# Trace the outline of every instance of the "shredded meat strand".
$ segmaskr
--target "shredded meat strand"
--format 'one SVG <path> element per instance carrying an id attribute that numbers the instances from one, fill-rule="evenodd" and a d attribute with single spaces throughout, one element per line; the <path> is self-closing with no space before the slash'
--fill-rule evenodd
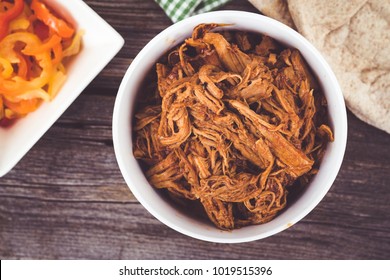
<path id="1" fill-rule="evenodd" d="M 216 24 L 201 24 L 195 28 L 191 38 L 173 50 L 156 65 L 156 91 L 146 91 L 141 99 L 149 101 L 139 106 L 135 117 L 134 154 L 144 165 L 149 183 L 159 189 L 165 189 L 174 197 L 201 203 L 208 218 L 220 229 L 227 230 L 270 221 L 286 206 L 288 192 L 299 183 L 307 184 L 317 171 L 327 143 L 335 138 L 327 122 L 326 101 L 315 79 L 298 50 L 286 48 L 271 38 L 263 35 L 234 31 L 212 32 L 215 28 L 225 26 Z"/>

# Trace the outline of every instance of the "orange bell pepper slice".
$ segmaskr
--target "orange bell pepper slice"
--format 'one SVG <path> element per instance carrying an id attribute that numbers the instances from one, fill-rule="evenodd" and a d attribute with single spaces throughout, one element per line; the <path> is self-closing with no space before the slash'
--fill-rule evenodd
<path id="1" fill-rule="evenodd" d="M 9 108 L 12 111 L 20 115 L 25 115 L 36 110 L 39 106 L 41 102 L 42 101 L 36 98 L 32 98 L 34 99 L 22 100 L 20 100 L 20 101 L 16 103 L 8 101 L 9 100 L 4 99 L 4 103 L 8 109 Z"/>
<path id="2" fill-rule="evenodd" d="M 60 19 L 51 13 L 49 9 L 48 9 L 46 5 L 38 0 L 32 0 L 31 4 L 31 8 L 34 12 L 38 19 L 40 20 L 48 26 L 53 30 L 60 36 L 64 38 L 68 38 L 72 37 L 75 31 L 71 26 L 67 24 L 64 20 Z"/>
<path id="3" fill-rule="evenodd" d="M 28 45 L 24 48 L 23 52 L 28 55 L 32 55 L 44 52 L 49 51 L 55 46 L 59 44 L 61 44 L 61 37 L 59 37 L 59 36 L 55 34 L 51 37 L 45 42 L 40 45 Z"/>
<path id="4" fill-rule="evenodd" d="M 0 13 L 0 41 L 7 35 L 10 21 L 14 19 L 19 16 L 22 12 L 24 8 L 24 0 L 15 0 L 14 2 L 14 6 L 10 9 L 4 13 Z"/>
<path id="5" fill-rule="evenodd" d="M 59 64 L 63 58 L 63 52 L 62 45 L 60 44 L 58 44 L 53 47 L 54 59 L 52 60 L 52 64 L 55 65 Z"/>

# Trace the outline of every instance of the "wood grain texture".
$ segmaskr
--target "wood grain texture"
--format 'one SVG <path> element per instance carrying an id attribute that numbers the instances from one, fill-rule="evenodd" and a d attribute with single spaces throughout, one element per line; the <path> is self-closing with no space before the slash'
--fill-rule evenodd
<path id="1" fill-rule="evenodd" d="M 241 244 L 215 244 L 189 238 L 167 227 L 150 215 L 137 201 L 130 192 L 119 171 L 114 154 L 111 130 L 112 112 L 118 86 L 129 64 L 146 43 L 171 23 L 157 4 L 150 0 L 85 1 L 116 29 L 127 40 L 124 48 L 87 88 L 66 112 L 12 171 L 0 180 L 0 259 L 212 259 L 390 259 L 390 135 L 367 125 L 348 112 L 349 128 L 347 150 L 342 168 L 332 188 L 316 209 L 294 226 L 274 236 L 254 242 Z M 235 0 L 221 9 L 256 11 L 248 2 Z"/>

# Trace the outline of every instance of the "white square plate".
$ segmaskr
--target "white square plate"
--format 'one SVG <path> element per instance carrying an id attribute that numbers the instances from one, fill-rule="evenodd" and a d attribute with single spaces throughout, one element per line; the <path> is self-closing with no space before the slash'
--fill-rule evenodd
<path id="1" fill-rule="evenodd" d="M 106 22 L 88 6 L 82 0 L 52 0 L 48 2 L 58 12 L 68 20 L 68 16 L 78 29 L 84 30 L 83 45 L 81 52 L 73 58 L 67 69 L 67 80 L 55 98 L 50 102 L 45 102 L 34 112 L 19 120 L 8 128 L 0 128 L 0 177 L 4 175 L 14 167 L 18 162 L 54 123 L 87 86 L 119 51 L 122 47 L 124 43 L 124 39 Z"/>

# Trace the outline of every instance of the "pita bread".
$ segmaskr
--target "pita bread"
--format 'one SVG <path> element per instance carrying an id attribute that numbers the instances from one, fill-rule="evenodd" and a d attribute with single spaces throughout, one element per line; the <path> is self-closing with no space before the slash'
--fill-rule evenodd
<path id="1" fill-rule="evenodd" d="M 249 2 L 253 5 L 265 15 L 269 17 L 273 18 L 295 29 L 296 29 L 288 8 L 286 0 L 249 0 Z"/>
<path id="2" fill-rule="evenodd" d="M 331 0 L 327 1 L 319 0 L 287 0 L 288 8 L 297 30 L 316 46 L 331 66 L 337 77 L 343 91 L 347 106 L 354 114 L 364 121 L 390 133 L 390 0 L 361 0 L 343 1 Z"/>

